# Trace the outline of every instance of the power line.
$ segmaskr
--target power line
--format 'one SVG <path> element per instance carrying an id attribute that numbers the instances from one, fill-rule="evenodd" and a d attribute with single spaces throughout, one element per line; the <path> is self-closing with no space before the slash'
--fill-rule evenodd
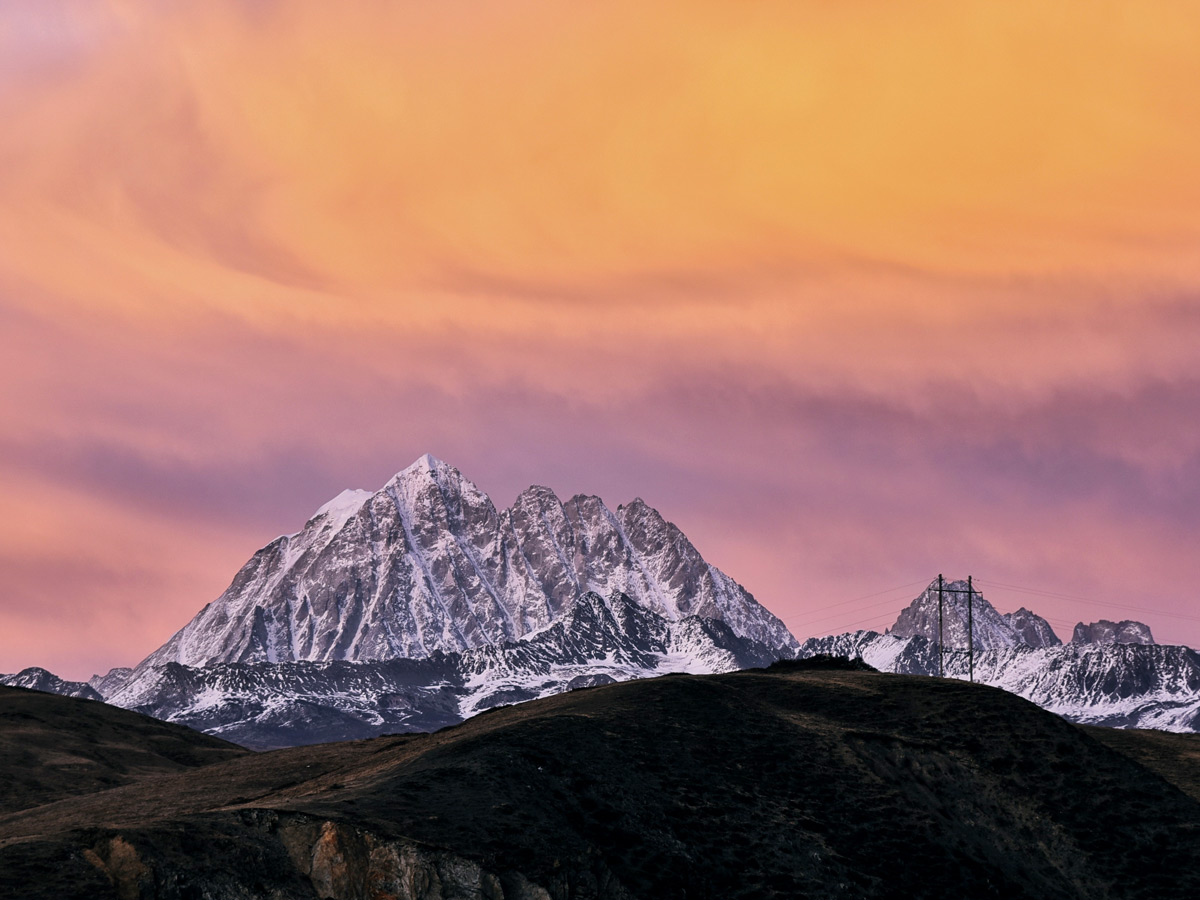
<path id="1" fill-rule="evenodd" d="M 826 606 L 810 609 L 781 618 L 785 621 L 789 621 L 796 617 L 824 611 L 844 606 L 898 591 L 926 583 L 923 579 L 902 585 L 859 597 L 837 602 Z"/>
<path id="2" fill-rule="evenodd" d="M 802 622 L 794 623 L 797 627 L 803 627 L 830 620 L 834 620 L 846 614 L 854 614 L 881 606 L 889 606 L 895 603 L 895 599 L 889 599 L 881 601 L 855 609 L 837 613 Z"/>
<path id="3" fill-rule="evenodd" d="M 1065 599 L 1085 603 L 1089 605 L 1135 612 L 1166 616 L 1191 621 L 1200 622 L 1200 616 L 1151 609 L 1139 606 L 1100 601 L 1085 597 L 1045 591 L 1033 588 L 1029 588 L 1003 584 L 997 582 L 983 581 L 983 584 L 1026 594 L 1058 599 Z"/>
<path id="4" fill-rule="evenodd" d="M 849 623 L 843 626 L 841 626 L 843 630 L 847 630 L 853 628 L 854 626 L 864 624 L 869 622 L 873 622 L 888 614 L 886 613 L 878 613 L 876 615 Z"/>
<path id="5" fill-rule="evenodd" d="M 1080 596 L 1047 591 L 1040 589 L 1017 586 L 983 579 L 977 580 L 982 584 L 1005 588 L 1023 592 L 1036 594 L 1063 599 L 1077 600 L 1091 603 L 1090 598 Z"/>

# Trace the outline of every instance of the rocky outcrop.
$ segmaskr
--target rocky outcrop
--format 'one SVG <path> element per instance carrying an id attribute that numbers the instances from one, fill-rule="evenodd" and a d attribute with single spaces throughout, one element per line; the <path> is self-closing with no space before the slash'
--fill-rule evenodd
<path id="1" fill-rule="evenodd" d="M 460 856 L 410 841 L 385 839 L 365 830 L 327 820 L 321 823 L 292 817 L 278 829 L 277 834 L 299 872 L 310 880 L 315 895 L 322 900 L 375 900 L 380 897 L 401 900 L 551 900 L 549 892 L 517 873 L 506 873 L 504 877 Z"/>
<path id="2" fill-rule="evenodd" d="M 971 590 L 966 580 L 943 581 L 941 589 L 935 579 L 909 606 L 902 610 L 889 633 L 898 637 L 920 636 L 935 643 L 939 641 L 939 594 L 941 599 L 941 640 L 945 647 L 966 649 L 968 642 L 968 625 L 973 634 L 973 644 L 976 649 L 999 649 L 1019 646 L 1040 647 L 1056 645 L 1062 643 L 1045 620 L 1023 608 L 1013 613 L 1002 615 L 995 610 L 977 587 Z"/>
<path id="3" fill-rule="evenodd" d="M 1002 617 L 1017 637 L 1020 643 L 1032 648 L 1048 647 L 1061 645 L 1062 641 L 1054 631 L 1046 620 L 1023 607 L 1014 612 L 1002 614 Z"/>
<path id="4" fill-rule="evenodd" d="M 78 855 L 111 887 L 118 900 L 174 900 L 185 897 L 203 897 L 207 900 L 243 900 L 250 896 L 312 900 L 559 900 L 567 896 L 552 883 L 549 890 L 509 867 L 499 872 L 458 854 L 409 839 L 391 837 L 345 822 L 261 809 L 248 809 L 222 816 L 223 822 L 211 824 L 205 853 L 171 854 L 169 841 L 157 832 L 120 832 L 103 835 Z M 582 869 L 562 873 L 596 900 L 631 900 L 631 896 L 613 879 Z M 244 860 L 223 860 L 213 845 L 225 833 L 239 834 L 242 848 L 259 861 L 258 867 L 244 868 Z"/>
<path id="5" fill-rule="evenodd" d="M 41 667 L 29 667 L 14 675 L 0 675 L 0 685 L 23 688 L 85 699 L 102 700 L 102 696 L 89 683 L 67 681 Z"/>
<path id="6" fill-rule="evenodd" d="M 1130 644 L 1153 645 L 1155 641 L 1148 626 L 1140 622 L 1129 620 L 1115 622 L 1102 620 L 1088 624 L 1081 622 L 1075 625 L 1071 643 L 1076 644 Z"/>

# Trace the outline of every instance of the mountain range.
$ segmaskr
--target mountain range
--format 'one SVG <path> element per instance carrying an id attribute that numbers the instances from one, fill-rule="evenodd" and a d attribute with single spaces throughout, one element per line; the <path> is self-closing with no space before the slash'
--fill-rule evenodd
<path id="1" fill-rule="evenodd" d="M 73 684 L 36 668 L 0 680 L 7 683 L 107 701 L 259 748 L 443 727 L 488 708 L 581 687 L 669 672 L 713 673 L 761 665 L 793 654 L 799 644 L 782 623 L 730 577 L 708 563 L 680 530 L 639 498 L 612 511 L 596 496 L 577 495 L 564 502 L 546 487 L 523 490 L 510 509 L 498 511 L 488 496 L 453 467 L 426 454 L 374 492 L 346 491 L 317 511 L 299 532 L 269 542 L 242 567 L 227 590 L 141 663 Z"/>
<path id="2" fill-rule="evenodd" d="M 967 581 L 942 582 L 942 643 L 938 638 L 938 584 L 937 579 L 902 612 L 888 633 L 863 631 L 805 640 L 796 654 L 801 657 L 832 655 L 860 658 L 880 671 L 970 679 L 1004 688 L 1070 720 L 1084 724 L 1200 732 L 1200 655 L 1188 647 L 1156 644 L 1148 627 L 1135 621 L 1078 623 L 1070 643 L 1063 644 L 1044 619 L 1023 608 L 1008 614 L 999 614 L 977 588 L 972 591 L 972 608 L 969 616 Z M 974 624 L 973 654 L 967 651 L 968 618 Z"/>
<path id="3" fill-rule="evenodd" d="M 272 540 L 241 568 L 226 591 L 138 665 L 73 683 L 36 668 L 0 678 L 6 684 L 104 701 L 260 748 L 438 729 L 492 708 L 574 689 L 674 672 L 722 673 L 798 656 L 858 656 L 882 671 L 937 675 L 969 677 L 1005 688 L 1078 722 L 1200 731 L 1200 659 L 1187 647 L 1160 647 L 1140 622 L 1080 624 L 1065 646 L 1044 619 L 1025 609 L 1001 615 L 976 590 L 973 594 L 973 660 L 967 655 L 967 583 L 943 582 L 940 655 L 936 581 L 904 609 L 888 633 L 858 632 L 798 642 L 781 622 L 733 579 L 707 562 L 682 532 L 639 498 L 612 511 L 596 496 L 578 495 L 562 502 L 548 487 L 530 487 L 503 511 L 457 469 L 426 454 L 375 491 L 346 491 L 319 509 L 298 532 Z"/>

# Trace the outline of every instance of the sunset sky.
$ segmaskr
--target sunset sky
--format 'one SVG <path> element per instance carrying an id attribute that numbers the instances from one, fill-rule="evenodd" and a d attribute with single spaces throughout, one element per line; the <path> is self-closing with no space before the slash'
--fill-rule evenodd
<path id="1" fill-rule="evenodd" d="M 0 8 L 0 673 L 38 664 L 72 679 L 139 661 L 220 592 L 251 554 L 348 486 L 375 489 L 425 451 L 456 465 L 504 508 L 528 484 L 601 495 L 612 508 L 639 495 L 682 528 L 703 554 L 784 619 L 798 637 L 887 625 L 930 578 L 975 576 L 1001 612 L 1024 605 L 1048 617 L 1064 640 L 1077 620 L 1140 618 L 1161 642 L 1200 644 L 1200 4 L 1151 0 L 1125 3 L 627 0 L 341 0 L 13 0 Z"/>

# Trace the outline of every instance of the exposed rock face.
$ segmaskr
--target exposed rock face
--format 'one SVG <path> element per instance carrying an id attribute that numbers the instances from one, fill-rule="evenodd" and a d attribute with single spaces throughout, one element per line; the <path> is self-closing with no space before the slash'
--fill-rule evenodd
<path id="1" fill-rule="evenodd" d="M 1200 731 L 1200 655 L 1186 647 L 1155 646 L 1148 628 L 1137 622 L 1077 624 L 1072 642 L 1064 645 L 1044 619 L 1024 608 L 1001 615 L 974 589 L 974 680 L 1006 689 L 1074 722 L 1097 725 L 1149 728 L 1181 732 Z M 887 634 L 866 631 L 809 639 L 801 645 L 796 656 L 806 658 L 825 654 L 860 659 L 883 672 L 926 675 L 939 675 L 938 620 L 938 585 L 936 580 L 902 612 Z M 969 678 L 972 661 L 967 654 L 967 581 L 947 581 L 942 585 L 944 646 L 941 660 L 946 678 Z"/>
<path id="2" fill-rule="evenodd" d="M 1074 722 L 1115 727 L 1149 728 L 1178 732 L 1200 732 L 1200 655 L 1188 647 L 1128 644 L 1069 644 L 1038 648 L 1024 646 L 974 651 L 974 680 L 1008 690 Z M 803 643 L 797 656 L 808 657 L 823 654 L 860 658 L 881 671 L 923 675 L 938 675 L 937 645 L 921 636 L 905 637 L 864 631 L 808 640 Z M 967 679 L 969 664 L 966 650 L 948 649 L 944 656 L 946 678 Z"/>
<path id="3" fill-rule="evenodd" d="M 1100 621 L 1085 625 L 1082 621 L 1075 626 L 1071 642 L 1075 644 L 1137 644 L 1150 645 L 1155 643 L 1149 627 L 1141 622 L 1126 620 L 1117 623 L 1107 620 Z"/>
<path id="4" fill-rule="evenodd" d="M 258 552 L 238 574 L 229 588 L 141 665 L 145 666 L 306 661 L 414 659 L 521 640 L 558 622 L 575 601 L 591 591 L 607 599 L 619 593 L 671 623 L 693 616 L 725 623 L 736 635 L 773 647 L 793 649 L 797 644 L 784 625 L 738 584 L 704 560 L 680 530 L 639 499 L 610 511 L 599 498 L 579 495 L 563 503 L 546 487 L 531 487 L 507 510 L 498 512 L 489 498 L 455 468 L 426 455 L 396 476 L 379 492 L 347 491 L 318 511 L 299 534 L 281 537 Z"/>
<path id="5" fill-rule="evenodd" d="M 395 898 L 399 900 L 551 900 L 550 893 L 518 873 L 505 873 L 503 877 L 482 867 L 479 863 L 445 851 L 423 846 L 411 841 L 382 839 L 373 833 L 331 821 L 316 823 L 300 817 L 286 817 L 277 832 L 298 870 L 310 880 L 317 897 L 332 900 L 340 898 Z"/>
<path id="6" fill-rule="evenodd" d="M 242 826 L 242 841 L 258 858 L 259 872 L 255 872 L 254 860 L 236 860 L 243 865 L 223 866 L 214 848 L 206 847 L 192 859 L 181 860 L 138 834 L 104 836 L 78 856 L 110 885 L 118 900 L 196 896 L 216 900 L 241 900 L 253 896 L 312 898 L 322 900 L 552 900 L 550 892 L 516 872 L 496 873 L 463 856 L 401 838 L 390 838 L 341 822 L 263 810 L 247 810 L 224 828 Z M 605 900 L 626 900 L 628 894 L 620 890 L 603 893 Z M 269 894 L 252 891 L 251 886 L 261 881 L 272 884 Z"/>
<path id="7" fill-rule="evenodd" d="M 946 648 L 967 648 L 969 617 L 973 626 L 973 642 L 976 649 L 998 649 L 1019 646 L 1041 647 L 1062 644 L 1045 620 L 1024 609 L 1005 615 L 999 614 L 975 587 L 969 599 L 967 580 L 944 581 L 942 588 L 942 640 Z M 921 636 L 934 643 L 938 641 L 938 618 L 939 596 L 938 584 L 936 580 L 901 613 L 889 633 L 898 637 Z"/>
<path id="8" fill-rule="evenodd" d="M 724 622 L 690 616 L 674 624 L 620 594 L 609 600 L 591 592 L 569 604 L 558 622 L 525 640 L 449 654 L 436 653 L 423 659 L 368 662 L 223 663 L 201 667 L 145 666 L 107 697 L 108 702 L 261 749 L 307 743 L 364 738 L 386 733 L 436 730 L 490 708 L 593 685 L 678 671 L 719 672 L 766 665 L 778 658 L 778 650 L 737 636 Z"/>
<path id="9" fill-rule="evenodd" d="M 133 671 L 131 667 L 115 667 L 104 675 L 94 675 L 86 683 L 101 696 L 108 696 L 121 686 L 124 682 L 128 680 Z"/>
<path id="10" fill-rule="evenodd" d="M 1019 643 L 1032 648 L 1059 646 L 1063 643 L 1046 620 L 1023 607 L 1014 612 L 1001 615 L 1017 637 Z"/>
<path id="11" fill-rule="evenodd" d="M 40 667 L 29 667 L 14 675 L 0 675 L 0 685 L 24 688 L 86 699 L 103 700 L 103 696 L 87 683 L 67 681 Z"/>

